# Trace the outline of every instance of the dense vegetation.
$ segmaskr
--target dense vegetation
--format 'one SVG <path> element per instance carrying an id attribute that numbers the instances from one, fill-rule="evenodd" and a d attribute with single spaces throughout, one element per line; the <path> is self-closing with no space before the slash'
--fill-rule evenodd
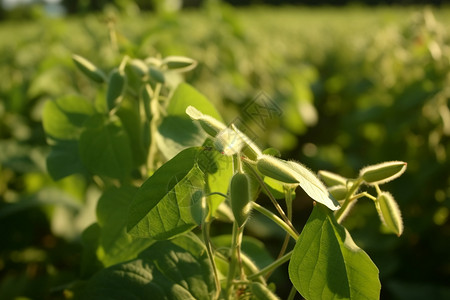
<path id="1" fill-rule="evenodd" d="M 112 9 L 101 14 L 65 20 L 40 19 L 32 23 L 5 23 L 0 25 L 0 72 L 2 80 L 0 84 L 0 228 L 3 239 L 0 250 L 0 298 L 5 299 L 21 296 L 32 298 L 59 297 L 68 284 L 88 271 L 78 269 L 84 257 L 80 236 L 84 228 L 93 222 L 96 202 L 99 194 L 96 183 L 84 176 L 74 175 L 55 182 L 48 176 L 45 159 L 49 151 L 42 126 L 42 108 L 45 102 L 69 94 L 79 94 L 92 99 L 101 98 L 105 94 L 75 69 L 71 56 L 76 53 L 88 58 L 105 71 L 117 66 L 124 54 L 136 59 L 154 56 L 182 55 L 194 58 L 200 64 L 184 78 L 212 100 L 227 122 L 241 118 L 258 144 L 277 148 L 287 157 L 302 161 L 314 170 L 327 169 L 353 178 L 364 165 L 399 159 L 408 162 L 408 170 L 400 179 L 388 184 L 403 213 L 405 231 L 401 238 L 384 234 L 380 228 L 377 213 L 369 201 L 361 200 L 344 223 L 358 244 L 366 250 L 381 270 L 382 297 L 397 299 L 445 298 L 449 296 L 450 264 L 448 253 L 450 233 L 449 147 L 450 123 L 449 103 L 450 37 L 446 29 L 448 12 L 417 9 L 402 10 L 326 9 L 255 8 L 236 11 L 230 8 L 209 7 L 203 11 L 188 11 L 175 15 L 142 15 L 133 10 L 122 16 Z M 281 118 L 268 117 L 263 128 L 246 111 L 245 106 L 262 97 L 277 104 Z M 282 241 L 285 236 L 256 218 L 248 226 L 248 232 L 265 241 Z M 301 227 L 313 208 L 307 196 L 299 193 L 293 206 Z M 278 287 L 287 281 L 280 276 Z"/>

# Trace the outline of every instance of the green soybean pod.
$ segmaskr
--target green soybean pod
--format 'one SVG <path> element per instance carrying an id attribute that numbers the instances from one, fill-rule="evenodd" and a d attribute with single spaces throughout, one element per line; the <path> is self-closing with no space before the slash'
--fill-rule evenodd
<path id="1" fill-rule="evenodd" d="M 408 163 L 400 161 L 389 161 L 391 162 L 386 162 L 370 166 L 363 168 L 360 172 L 360 176 L 366 183 L 371 184 L 383 184 L 392 180 L 402 175 L 406 169 Z"/>
<path id="2" fill-rule="evenodd" d="M 378 213 L 380 218 L 382 222 L 389 230 L 393 232 L 398 236 L 402 235 L 403 229 L 403 223 L 400 210 L 397 203 L 391 194 L 387 192 L 383 192 L 379 194 L 375 202 Z"/>
<path id="3" fill-rule="evenodd" d="M 252 294 L 252 298 L 250 299 L 259 300 L 280 300 L 280 298 L 276 295 L 266 286 L 259 282 L 252 282 L 250 285 L 250 289 Z"/>
<path id="4" fill-rule="evenodd" d="M 344 185 L 336 185 L 331 187 L 327 189 L 333 197 L 337 200 L 340 201 L 340 200 L 344 200 L 347 195 L 348 190 L 346 186 Z"/>
<path id="5" fill-rule="evenodd" d="M 126 84 L 126 76 L 124 72 L 118 69 L 115 69 L 111 71 L 108 82 L 107 97 L 107 106 L 109 111 L 113 110 L 113 109 L 119 105 L 122 99 L 123 92 L 124 92 Z"/>
<path id="6" fill-rule="evenodd" d="M 258 158 L 256 166 L 259 172 L 265 176 L 267 176 L 285 183 L 292 184 L 298 184 L 299 180 L 297 172 L 288 165 L 286 161 L 277 158 L 272 156 L 263 154 Z"/>
<path id="7" fill-rule="evenodd" d="M 150 77 L 156 81 L 156 82 L 161 83 L 165 83 L 165 78 L 164 74 L 161 70 L 151 67 L 149 69 L 149 73 Z"/>
<path id="8" fill-rule="evenodd" d="M 104 82 L 106 77 L 104 73 L 92 63 L 86 59 L 78 55 L 73 54 L 75 55 L 72 55 L 72 59 L 79 70 L 88 77 L 92 80 L 99 83 L 103 83 Z"/>
<path id="9" fill-rule="evenodd" d="M 347 181 L 347 179 L 343 177 L 342 176 L 328 171 L 322 170 L 321 169 L 318 173 L 323 182 L 327 185 L 326 186 L 330 187 L 338 185 L 346 185 Z"/>
<path id="10" fill-rule="evenodd" d="M 192 120 L 194 120 L 198 121 L 201 126 L 206 133 L 212 137 L 214 137 L 220 132 L 226 128 L 226 126 L 222 123 L 216 119 L 208 115 L 206 115 L 202 113 L 194 107 L 189 105 L 186 109 L 186 114 L 188 114 Z"/>
<path id="11" fill-rule="evenodd" d="M 229 188 L 230 194 L 230 199 L 232 211 L 235 219 L 239 227 L 243 226 L 247 220 L 250 214 L 251 209 L 250 194 L 250 184 L 249 179 L 246 174 L 242 173 L 235 173 L 232 177 Z"/>
<path id="12" fill-rule="evenodd" d="M 141 90 L 141 99 L 143 103 L 143 106 L 146 117 L 146 118 L 149 122 L 152 118 L 151 105 L 150 105 L 152 97 L 153 97 L 153 91 L 150 85 L 148 84 L 146 84 Z"/>

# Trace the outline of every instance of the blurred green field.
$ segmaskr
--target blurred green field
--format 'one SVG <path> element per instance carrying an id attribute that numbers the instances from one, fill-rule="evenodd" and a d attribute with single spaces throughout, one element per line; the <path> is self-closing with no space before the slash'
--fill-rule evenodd
<path id="1" fill-rule="evenodd" d="M 83 258 L 80 234 L 95 219 L 95 204 L 100 192 L 89 179 L 74 175 L 54 183 L 47 174 L 45 160 L 48 151 L 42 126 L 41 111 L 44 102 L 68 94 L 81 94 L 94 100 L 102 91 L 77 71 L 71 59 L 73 53 L 84 56 L 106 71 L 117 65 L 123 55 L 140 58 L 155 55 L 183 55 L 196 59 L 200 65 L 184 78 L 214 102 L 228 122 L 241 118 L 259 145 L 277 147 L 285 157 L 301 161 L 315 171 L 326 169 L 353 178 L 362 166 L 389 160 L 402 160 L 408 163 L 408 172 L 389 186 L 403 213 L 405 232 L 400 238 L 385 234 L 379 224 L 377 213 L 369 200 L 361 200 L 345 222 L 356 241 L 372 258 L 379 268 L 382 285 L 382 299 L 445 299 L 450 297 L 450 216 L 450 30 L 450 9 L 410 8 L 349 8 L 255 7 L 238 9 L 212 6 L 197 10 L 182 11 L 171 15 L 159 15 L 134 11 L 122 14 L 110 8 L 102 14 L 60 19 L 40 19 L 28 22 L 6 22 L 0 24 L 0 233 L 0 298 L 61 299 L 64 288 L 83 273 L 78 266 Z M 282 115 L 276 118 L 263 111 L 265 121 L 263 129 L 244 109 L 261 96 L 279 106 Z M 281 241 L 285 238 L 255 220 L 248 232 L 265 241 Z M 311 209 L 311 202 L 300 191 L 295 204 L 296 213 L 305 223 Z"/>

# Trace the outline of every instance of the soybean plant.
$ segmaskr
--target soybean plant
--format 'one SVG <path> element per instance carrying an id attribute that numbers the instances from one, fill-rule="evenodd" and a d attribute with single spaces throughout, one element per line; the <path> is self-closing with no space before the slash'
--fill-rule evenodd
<path id="1" fill-rule="evenodd" d="M 196 66 L 197 62 L 189 58 L 176 56 L 135 59 L 124 57 L 118 67 L 105 71 L 84 58 L 74 55 L 73 60 L 78 69 L 98 87 L 98 93 L 92 100 L 76 94 L 45 103 L 44 112 L 44 126 L 51 149 L 47 162 L 49 173 L 56 180 L 75 174 L 84 175 L 100 194 L 96 209 L 96 221 L 83 231 L 82 240 L 84 246 L 81 269 L 81 278 L 66 288 L 66 295 L 81 299 L 278 299 L 276 287 L 270 281 L 272 272 L 287 262 L 292 288 L 287 299 L 292 300 L 298 291 L 305 299 L 379 299 L 381 285 L 377 268 L 368 255 L 354 243 L 350 233 L 340 224 L 359 198 L 365 197 L 372 200 L 386 230 L 401 236 L 403 225 L 399 207 L 390 193 L 381 189 L 383 184 L 400 176 L 406 170 L 406 163 L 399 161 L 387 162 L 363 168 L 357 178 L 348 178 L 326 171 L 319 171 L 318 176 L 301 163 L 277 157 L 270 148 L 263 150 L 234 124 L 226 125 L 210 101 L 189 84 L 183 83 L 183 74 Z M 268 253 L 254 238 L 245 237 L 250 214 L 260 214 L 281 228 L 286 234 L 277 259 L 260 259 L 257 254 Z M 296 189 L 303 189 L 315 204 L 307 223 L 300 232 L 294 225 L 293 204 Z M 230 234 L 211 236 L 212 229 L 219 221 L 231 223 Z M 268 197 L 274 209 L 267 208 L 258 203 L 261 193 Z M 373 196 L 366 188 L 371 185 L 377 192 Z M 285 210 L 279 203 L 280 198 L 285 200 Z M 288 243 L 293 240 L 295 245 L 291 250 Z"/>

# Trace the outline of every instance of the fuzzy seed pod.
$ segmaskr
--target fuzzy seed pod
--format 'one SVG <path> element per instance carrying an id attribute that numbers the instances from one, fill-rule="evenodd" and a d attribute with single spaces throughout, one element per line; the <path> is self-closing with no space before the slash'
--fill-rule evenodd
<path id="1" fill-rule="evenodd" d="M 82 57 L 77 55 L 72 55 L 72 59 L 79 70 L 92 80 L 99 83 L 103 83 L 104 82 L 106 77 L 104 73 L 92 63 L 86 59 Z"/>
<path id="2" fill-rule="evenodd" d="M 222 123 L 214 118 L 208 115 L 205 115 L 198 110 L 194 107 L 192 106 L 188 106 L 186 110 L 186 114 L 188 114 L 193 120 L 197 120 L 205 132 L 212 137 L 214 137 L 220 132 L 225 129 L 226 129 L 226 126 Z"/>
<path id="3" fill-rule="evenodd" d="M 155 68 L 151 67 L 149 69 L 149 76 L 157 82 L 162 84 L 165 83 L 165 77 L 163 72 Z"/>
<path id="4" fill-rule="evenodd" d="M 292 168 L 288 166 L 287 162 L 272 156 L 263 154 L 258 158 L 256 166 L 259 172 L 264 175 L 288 184 L 299 184 L 298 174 Z"/>
<path id="5" fill-rule="evenodd" d="M 137 59 L 133 59 L 129 61 L 129 65 L 133 71 L 137 76 L 143 80 L 146 78 L 147 78 L 149 70 L 148 71 L 148 66 L 146 65 L 144 61 Z"/>
<path id="6" fill-rule="evenodd" d="M 107 106 L 109 111 L 113 110 L 113 109 L 119 105 L 122 99 L 122 96 L 125 90 L 126 82 L 126 76 L 124 72 L 118 69 L 114 69 L 110 74 L 108 82 L 107 97 Z"/>
<path id="7" fill-rule="evenodd" d="M 401 176 L 404 172 L 406 170 L 407 164 L 406 162 L 398 161 L 389 161 L 391 162 L 386 162 L 366 167 L 360 170 L 360 177 L 367 183 L 372 185 L 379 184 L 383 184 Z"/>
<path id="8" fill-rule="evenodd" d="M 193 69 L 197 66 L 197 61 L 194 60 L 190 58 L 181 56 L 168 56 L 163 59 L 162 63 L 166 65 L 168 69 L 179 72 L 185 72 L 189 71 Z"/>
<path id="9" fill-rule="evenodd" d="M 346 185 L 347 179 L 343 177 L 342 176 L 328 171 L 320 170 L 318 173 L 320 177 L 326 185 L 326 186 L 331 187 L 337 185 Z"/>
<path id="10" fill-rule="evenodd" d="M 150 85 L 148 84 L 147 84 L 142 88 L 141 93 L 141 97 L 143 104 L 144 110 L 146 117 L 147 121 L 151 121 L 152 117 L 151 106 L 151 100 L 153 97 L 153 91 Z"/>
<path id="11" fill-rule="evenodd" d="M 383 192 L 376 198 L 376 206 L 380 219 L 385 226 L 391 231 L 400 236 L 403 231 L 403 223 L 400 210 L 395 200 L 391 194 L 387 192 Z"/>
<path id="12" fill-rule="evenodd" d="M 336 185 L 329 188 L 328 189 L 328 190 L 333 197 L 337 200 L 340 201 L 340 200 L 344 200 L 347 194 L 348 190 L 346 186 L 344 185 Z"/>
<path id="13" fill-rule="evenodd" d="M 230 199 L 232 211 L 235 219 L 239 227 L 243 226 L 247 220 L 250 214 L 251 209 L 250 194 L 250 186 L 249 179 L 246 174 L 242 173 L 237 173 L 233 175 L 231 180 L 229 189 L 230 191 Z"/>

